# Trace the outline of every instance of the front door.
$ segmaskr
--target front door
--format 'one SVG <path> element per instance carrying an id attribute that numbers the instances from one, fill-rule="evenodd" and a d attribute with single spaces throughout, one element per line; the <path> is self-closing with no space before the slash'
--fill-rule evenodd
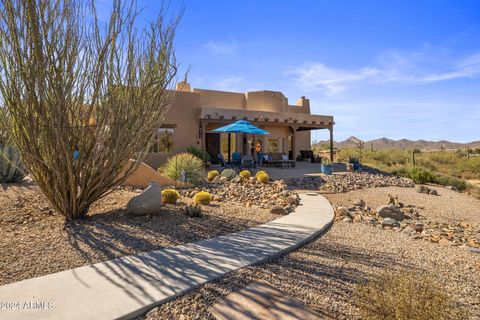
<path id="1" fill-rule="evenodd" d="M 208 133 L 207 131 L 206 136 L 206 151 L 210 154 L 211 158 L 211 162 L 214 164 L 218 164 L 219 163 L 217 155 L 220 153 L 220 134 L 218 133 Z"/>

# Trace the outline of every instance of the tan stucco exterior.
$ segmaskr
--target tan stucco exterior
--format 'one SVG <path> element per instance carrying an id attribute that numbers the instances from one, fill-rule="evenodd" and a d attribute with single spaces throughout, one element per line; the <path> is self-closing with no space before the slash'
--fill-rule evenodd
<path id="1" fill-rule="evenodd" d="M 288 100 L 281 92 L 268 90 L 243 93 L 229 92 L 201 89 L 192 89 L 189 83 L 179 82 L 174 93 L 175 97 L 160 126 L 174 128 L 173 139 L 173 146 L 169 153 L 162 152 L 149 154 L 146 163 L 155 168 L 162 164 L 171 154 L 186 151 L 189 145 L 203 150 L 206 146 L 207 134 L 214 129 L 225 125 L 237 120 L 244 119 L 269 132 L 269 135 L 255 137 L 255 141 L 262 141 L 262 150 L 266 151 L 267 139 L 278 139 L 278 151 L 290 155 L 294 160 L 301 150 L 311 150 L 311 140 L 310 129 L 328 129 L 333 131 L 334 120 L 332 116 L 310 115 L 310 101 L 304 97 L 299 98 L 295 105 L 289 105 Z M 243 141 L 238 135 L 237 144 L 237 149 L 242 151 Z M 252 136 L 246 136 L 247 140 L 253 140 Z"/>

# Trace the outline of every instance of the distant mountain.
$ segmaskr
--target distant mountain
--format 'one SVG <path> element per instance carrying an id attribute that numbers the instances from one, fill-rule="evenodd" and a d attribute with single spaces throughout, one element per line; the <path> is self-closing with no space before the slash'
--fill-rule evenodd
<path id="1" fill-rule="evenodd" d="M 394 140 L 386 138 L 382 138 L 368 141 L 363 141 L 356 137 L 353 136 L 343 141 L 334 141 L 334 147 L 336 148 L 357 147 L 360 142 L 363 142 L 366 149 L 371 149 L 373 144 L 373 150 L 394 149 L 409 149 L 432 150 L 439 150 L 443 149 L 448 150 L 455 150 L 461 148 L 480 148 L 480 140 L 467 143 L 459 143 L 447 141 L 446 140 L 436 141 L 417 140 L 415 141 L 406 139 Z M 315 145 L 319 146 L 324 145 L 329 143 L 329 141 L 318 141 Z"/>

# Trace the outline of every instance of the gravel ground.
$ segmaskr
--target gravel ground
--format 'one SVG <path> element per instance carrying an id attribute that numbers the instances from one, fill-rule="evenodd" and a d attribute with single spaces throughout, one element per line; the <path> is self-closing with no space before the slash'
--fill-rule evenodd
<path id="1" fill-rule="evenodd" d="M 181 198 L 177 206 L 168 205 L 163 207 L 157 216 L 132 216 L 127 213 L 126 204 L 130 198 L 139 193 L 123 190 L 118 190 L 98 202 L 92 207 L 88 217 L 73 223 L 65 223 L 63 216 L 55 213 L 41 193 L 36 185 L 30 182 L 19 184 L 13 184 L 0 188 L 0 250 L 2 257 L 0 261 L 0 286 L 5 284 L 98 262 L 138 252 L 156 250 L 163 247 L 186 243 L 239 231 L 278 218 L 265 209 L 255 209 L 245 208 L 242 204 L 214 202 L 211 206 L 203 206 L 204 217 L 200 218 L 189 218 L 181 212 L 182 204 L 191 203 L 190 198 Z"/>
<path id="2" fill-rule="evenodd" d="M 403 234 L 380 229 L 369 225 L 336 222 L 326 234 L 304 247 L 268 264 L 246 268 L 227 276 L 216 282 L 207 284 L 198 289 L 159 307 L 146 314 L 145 319 L 213 319 L 208 310 L 220 297 L 239 290 L 253 281 L 261 280 L 266 281 L 324 315 L 337 319 L 355 319 L 359 318 L 351 297 L 355 284 L 386 270 L 403 270 L 428 273 L 446 286 L 447 290 L 461 304 L 470 311 L 472 319 L 480 319 L 480 254 L 469 252 L 463 248 L 455 247 L 446 247 L 424 241 L 416 241 Z M 401 188 L 389 187 L 354 191 L 349 193 L 328 195 L 331 201 L 338 205 L 350 205 L 357 198 L 361 197 L 370 205 L 384 204 L 388 193 L 398 194 L 401 201 L 425 207 L 424 213 L 432 218 L 478 221 L 479 202 L 464 195 L 439 188 L 439 197 L 418 194 L 411 188 Z"/>
<path id="3" fill-rule="evenodd" d="M 339 206 L 351 206 L 356 199 L 361 199 L 365 201 L 366 205 L 374 209 L 382 205 L 386 205 L 387 195 L 398 195 L 399 201 L 407 205 L 413 205 L 422 208 L 421 214 L 426 216 L 429 220 L 448 223 L 455 223 L 461 221 L 480 225 L 480 200 L 474 198 L 464 193 L 457 192 L 440 187 L 428 186 L 430 189 L 434 189 L 438 192 L 438 196 L 417 193 L 413 188 L 391 187 L 363 189 L 341 194 L 324 194 L 331 202 Z"/>

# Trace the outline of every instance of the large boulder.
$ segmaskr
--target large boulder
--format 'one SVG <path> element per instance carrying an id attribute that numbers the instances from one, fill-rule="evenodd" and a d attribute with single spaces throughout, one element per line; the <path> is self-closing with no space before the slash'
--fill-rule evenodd
<path id="1" fill-rule="evenodd" d="M 422 193 L 429 194 L 430 189 L 427 186 L 423 185 L 417 185 L 419 184 L 415 185 L 415 191 L 418 193 Z"/>
<path id="2" fill-rule="evenodd" d="M 390 218 L 384 218 L 382 222 L 382 226 L 391 227 L 400 227 L 400 223 L 394 219 Z"/>
<path id="3" fill-rule="evenodd" d="M 397 221 L 402 221 L 404 218 L 404 214 L 398 207 L 391 205 L 386 205 L 388 206 L 384 206 L 377 208 L 377 214 L 382 218 L 389 218 L 393 219 Z"/>
<path id="4" fill-rule="evenodd" d="M 157 213 L 160 209 L 162 205 L 162 201 L 161 188 L 159 184 L 152 181 L 147 188 L 139 195 L 132 198 L 127 204 L 127 208 L 130 213 L 136 215 L 143 215 Z"/>

